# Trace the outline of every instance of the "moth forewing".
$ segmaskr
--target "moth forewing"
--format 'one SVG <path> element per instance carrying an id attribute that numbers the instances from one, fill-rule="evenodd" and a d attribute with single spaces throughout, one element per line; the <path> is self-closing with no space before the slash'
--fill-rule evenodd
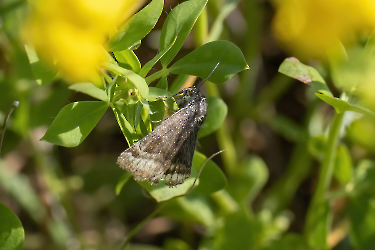
<path id="1" fill-rule="evenodd" d="M 207 107 L 206 98 L 194 86 L 183 90 L 173 96 L 179 110 L 165 120 L 150 133 L 141 140 L 123 152 L 118 158 L 117 163 L 127 171 L 133 174 L 135 179 L 140 181 L 145 180 L 152 184 L 156 184 L 161 180 L 165 179 L 168 186 L 175 186 L 183 183 L 190 176 L 192 161 L 197 140 L 197 134 L 205 119 L 207 111 Z"/>

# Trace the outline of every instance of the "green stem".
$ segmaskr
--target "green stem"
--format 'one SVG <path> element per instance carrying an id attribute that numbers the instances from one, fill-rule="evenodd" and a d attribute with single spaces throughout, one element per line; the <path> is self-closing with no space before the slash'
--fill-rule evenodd
<path id="1" fill-rule="evenodd" d="M 1 150 L 4 136 L 6 128 L 6 126 L 7 122 L 11 114 L 16 107 L 18 107 L 19 103 L 18 101 L 14 101 L 12 104 L 12 105 L 6 117 L 5 117 L 2 129 L 0 133 L 0 153 L 1 155 Z"/>
<path id="2" fill-rule="evenodd" d="M 321 170 L 319 174 L 317 186 L 313 199 L 313 202 L 319 202 L 325 200 L 325 195 L 328 189 L 329 185 L 331 181 L 332 175 L 334 168 L 334 164 L 336 155 L 338 139 L 339 139 L 340 130 L 344 114 L 345 113 L 336 113 L 334 116 L 331 128 L 329 135 L 326 149 L 326 153 L 323 160 Z"/>
<path id="3" fill-rule="evenodd" d="M 326 198 L 326 194 L 330 184 L 332 177 L 333 173 L 338 141 L 344 113 L 335 113 L 331 126 L 326 147 L 326 151 L 318 178 L 318 183 L 307 213 L 305 229 L 305 235 L 313 241 L 314 241 L 314 244 L 320 244 L 323 242 L 318 242 L 317 235 L 321 229 L 318 228 L 320 223 L 316 219 L 327 220 L 326 230 L 328 231 L 331 223 L 329 218 L 324 218 L 329 215 L 326 211 L 327 207 Z M 320 216 L 322 218 L 316 218 Z"/>
<path id="4" fill-rule="evenodd" d="M 220 155 L 222 155 L 224 166 L 227 172 L 229 173 L 233 173 L 234 167 L 237 166 L 237 155 L 234 143 L 227 127 L 226 123 L 224 122 L 220 128 L 216 131 L 216 135 L 218 142 L 220 150 L 226 150 Z M 219 97 L 219 92 L 216 85 L 208 81 L 206 83 L 206 88 L 209 95 L 212 96 Z"/>
<path id="5" fill-rule="evenodd" d="M 312 161 L 312 157 L 308 150 L 309 133 L 308 129 L 309 125 L 318 105 L 319 101 L 316 100 L 309 104 L 306 116 L 303 123 L 304 133 L 299 136 L 297 143 L 293 149 L 292 155 L 285 174 L 274 184 L 269 189 L 262 205 L 262 208 L 269 210 L 274 214 L 276 214 L 287 207 L 298 189 L 301 183 L 307 176 L 310 171 Z M 271 127 L 272 118 L 264 121 Z M 274 102 L 278 97 L 268 99 L 268 100 Z M 264 96 L 275 96 L 267 94 Z M 264 104 L 268 102 L 267 100 Z"/>
<path id="6" fill-rule="evenodd" d="M 208 21 L 207 12 L 206 8 L 204 8 L 196 22 L 196 23 L 194 27 L 195 47 L 199 47 L 205 43 L 208 32 Z"/>
<path id="7" fill-rule="evenodd" d="M 225 213 L 233 213 L 239 210 L 239 206 L 238 204 L 225 189 L 223 189 L 221 190 L 211 194 L 211 198 L 216 201 L 216 202 Z"/>
<path id="8" fill-rule="evenodd" d="M 125 250 L 127 245 L 128 245 L 133 236 L 137 234 L 145 225 L 148 221 L 155 217 L 161 210 L 161 209 L 165 206 L 161 205 L 152 213 L 148 216 L 140 223 L 131 231 L 129 233 L 127 236 L 127 237 L 120 249 L 123 250 Z"/>
<path id="9" fill-rule="evenodd" d="M 164 68 L 159 71 L 145 78 L 146 81 L 148 85 L 154 81 L 164 76 L 167 76 L 169 74 L 169 70 L 166 68 Z"/>

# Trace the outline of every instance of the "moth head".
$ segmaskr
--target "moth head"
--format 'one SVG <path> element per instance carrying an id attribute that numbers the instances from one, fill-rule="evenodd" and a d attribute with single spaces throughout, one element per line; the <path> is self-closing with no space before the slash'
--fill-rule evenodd
<path id="1" fill-rule="evenodd" d="M 186 88 L 182 90 L 174 97 L 175 101 L 176 102 L 178 107 L 181 108 L 185 106 L 191 102 L 195 100 L 200 99 L 202 96 L 198 89 L 193 86 L 193 87 Z"/>

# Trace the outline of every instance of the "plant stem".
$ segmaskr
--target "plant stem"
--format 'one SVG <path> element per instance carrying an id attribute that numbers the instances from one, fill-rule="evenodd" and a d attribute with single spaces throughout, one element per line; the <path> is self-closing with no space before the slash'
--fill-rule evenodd
<path id="1" fill-rule="evenodd" d="M 164 206 L 162 205 L 160 205 L 155 211 L 148 216 L 140 223 L 131 231 L 129 233 L 127 236 L 127 237 L 120 249 L 121 250 L 125 250 L 127 245 L 128 245 L 132 237 L 138 233 L 145 225 L 148 221 L 155 217 L 161 210 Z"/>
<path id="2" fill-rule="evenodd" d="M 194 25 L 195 42 L 195 46 L 198 47 L 204 44 L 205 43 L 208 32 L 208 21 L 207 12 L 206 8 L 204 8 L 196 22 L 195 27 Z"/>
<path id="3" fill-rule="evenodd" d="M 221 154 L 223 159 L 225 169 L 228 173 L 232 173 L 235 171 L 233 171 L 237 165 L 237 154 L 235 148 L 234 143 L 227 127 L 226 123 L 224 122 L 220 128 L 216 131 L 216 135 L 220 150 L 226 150 Z M 216 85 L 208 81 L 206 83 L 206 88 L 209 95 L 212 96 L 219 97 L 219 92 Z"/>
<path id="4" fill-rule="evenodd" d="M 16 107 L 18 107 L 19 103 L 18 101 L 14 101 L 12 104 L 12 105 L 7 115 L 4 120 L 3 126 L 1 131 L 0 140 L 0 156 L 1 154 L 2 144 L 3 142 L 6 126 L 8 120 L 11 114 Z"/>
<path id="5" fill-rule="evenodd" d="M 340 130 L 344 114 L 345 113 L 336 113 L 334 116 L 326 148 L 326 153 L 323 160 L 321 170 L 319 174 L 317 186 L 313 199 L 313 202 L 317 202 L 325 200 L 325 195 L 330 183 L 332 176 L 336 154 L 337 148 L 338 139 L 339 139 Z"/>
<path id="6" fill-rule="evenodd" d="M 166 68 L 164 68 L 159 71 L 149 76 L 145 79 L 148 85 L 154 81 L 164 76 L 167 76 L 169 74 L 169 70 Z"/>
<path id="7" fill-rule="evenodd" d="M 331 222 L 330 218 L 329 205 L 326 201 L 326 194 L 330 184 L 333 173 L 338 141 L 344 113 L 335 113 L 332 121 L 327 143 L 324 157 L 319 175 L 316 189 L 311 202 L 309 206 L 306 219 L 305 230 L 305 235 L 307 236 L 309 243 L 318 246 L 326 245 L 327 243 L 322 240 L 322 237 L 327 237 L 327 235 L 321 235 L 323 232 L 324 234 L 330 230 Z M 323 228 L 317 228 L 323 224 L 316 220 L 325 220 L 326 226 L 325 232 L 321 231 Z"/>

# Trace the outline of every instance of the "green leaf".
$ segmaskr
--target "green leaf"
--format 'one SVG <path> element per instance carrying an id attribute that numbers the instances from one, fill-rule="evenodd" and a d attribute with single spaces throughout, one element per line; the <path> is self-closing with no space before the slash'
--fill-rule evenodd
<path id="1" fill-rule="evenodd" d="M 181 75 L 178 75 L 171 85 L 169 89 L 169 90 L 173 95 L 178 93 L 182 88 L 184 85 L 186 81 L 189 77 L 189 75 L 179 74 Z"/>
<path id="2" fill-rule="evenodd" d="M 135 114 L 135 109 L 137 105 L 136 104 L 132 105 L 124 105 L 125 109 L 124 113 L 128 111 L 129 111 L 127 118 L 128 116 L 132 117 L 128 120 L 121 111 L 121 107 L 116 103 L 112 105 L 112 109 L 115 115 L 117 121 L 123 134 L 127 141 L 129 146 L 134 144 L 134 142 L 139 140 L 139 138 L 135 130 L 135 126 L 133 123 L 135 119 L 131 119 Z"/>
<path id="3" fill-rule="evenodd" d="M 155 87 L 166 90 L 168 90 L 168 80 L 166 76 L 165 76 L 161 78 L 160 79 L 158 83 L 157 83 Z"/>
<path id="4" fill-rule="evenodd" d="M 164 97 L 168 97 L 171 96 L 171 93 L 163 89 L 154 87 L 149 87 L 149 95 L 147 100 L 150 102 L 155 101 L 159 99 Z"/>
<path id="5" fill-rule="evenodd" d="M 185 74 L 198 76 L 205 79 L 213 72 L 211 76 L 207 80 L 217 84 L 221 84 L 223 83 L 239 72 L 249 68 L 241 51 L 237 46 L 230 42 L 226 41 L 214 41 L 203 45 L 192 52 L 174 64 L 169 69 L 170 72 L 176 74 Z"/>
<path id="6" fill-rule="evenodd" d="M 374 161 L 366 160 L 362 160 L 355 169 L 352 182 L 353 182 L 354 186 L 353 192 L 358 193 L 364 193 L 375 194 L 375 187 L 374 183 L 375 177 L 375 163 Z"/>
<path id="7" fill-rule="evenodd" d="M 126 69 L 134 71 L 136 73 L 138 73 L 140 71 L 141 67 L 141 65 L 137 57 L 133 51 L 129 49 L 125 49 L 127 50 L 117 51 L 113 52 L 120 66 Z"/>
<path id="8" fill-rule="evenodd" d="M 159 47 L 159 51 L 163 51 L 165 48 L 169 47 L 176 38 L 177 37 L 176 41 L 172 48 L 162 57 L 161 62 L 164 68 L 168 66 L 168 65 L 173 59 L 181 48 L 185 40 L 189 34 L 193 26 L 206 4 L 208 0 L 190 0 L 182 3 L 175 7 L 169 14 L 164 23 L 161 34 L 160 39 Z"/>
<path id="9" fill-rule="evenodd" d="M 29 59 L 30 64 L 32 71 L 37 83 L 40 85 L 42 85 L 50 83 L 56 75 L 57 74 L 57 70 L 52 67 L 51 67 L 44 62 L 39 60 L 39 58 L 34 48 L 26 45 L 25 46 L 26 53 Z"/>
<path id="10" fill-rule="evenodd" d="M 200 138 L 208 135 L 214 132 L 215 131 L 223 124 L 227 114 L 228 109 L 226 104 L 225 103 L 221 98 L 215 97 L 207 97 L 207 114 L 206 119 L 198 133 L 198 138 Z"/>
<path id="11" fill-rule="evenodd" d="M 21 249 L 23 244 L 24 238 L 24 230 L 21 222 L 18 217 L 14 214 L 12 210 L 5 205 L 0 202 L 0 250 L 17 250 Z"/>
<path id="12" fill-rule="evenodd" d="M 201 174 L 199 177 L 199 185 L 197 185 L 193 191 L 193 193 L 199 193 L 208 194 L 213 193 L 222 189 L 227 185 L 227 181 L 226 177 L 220 168 L 212 161 L 208 161 Z M 195 154 L 200 157 L 194 157 L 193 161 L 193 165 L 196 166 L 203 166 L 207 159 L 204 155 L 198 152 L 195 152 Z"/>
<path id="13" fill-rule="evenodd" d="M 318 71 L 314 68 L 301 63 L 298 59 L 292 57 L 285 59 L 279 68 L 279 72 L 304 83 L 309 85 L 313 88 L 315 92 L 324 94 L 327 96 L 334 97 L 326 84 L 324 80 L 320 75 Z"/>
<path id="14" fill-rule="evenodd" d="M 352 198 L 350 202 L 348 212 L 350 223 L 350 238 L 355 249 L 362 250 L 372 249 L 375 245 L 375 200 L 372 196 L 360 195 Z"/>
<path id="15" fill-rule="evenodd" d="M 132 175 L 130 173 L 126 172 L 121 176 L 121 177 L 117 184 L 116 185 L 116 195 L 119 195 L 123 187 L 128 181 L 129 180 L 131 179 Z"/>
<path id="16" fill-rule="evenodd" d="M 249 219 L 245 214 L 245 212 L 240 211 L 240 212 L 227 215 L 229 216 L 224 217 L 224 221 L 222 221 L 223 228 L 215 232 L 214 247 L 213 249 L 219 250 L 236 249 L 260 249 L 260 244 L 262 232 L 260 223 L 256 221 Z"/>
<path id="17" fill-rule="evenodd" d="M 343 184 L 346 184 L 350 182 L 352 175 L 352 163 L 350 155 L 348 148 L 344 145 L 339 145 L 336 155 L 336 158 L 334 171 L 334 175 L 339 182 Z"/>
<path id="18" fill-rule="evenodd" d="M 94 84 L 90 83 L 78 83 L 70 86 L 69 89 L 81 92 L 86 94 L 103 101 L 107 102 L 108 100 L 108 98 L 105 91 L 96 87 Z"/>
<path id="19" fill-rule="evenodd" d="M 240 171 L 234 176 L 234 180 L 230 186 L 228 186 L 228 190 L 235 200 L 239 202 L 243 202 L 245 204 L 249 204 L 259 193 L 266 183 L 268 179 L 269 174 L 268 169 L 265 163 L 261 158 L 256 156 L 252 156 L 245 160 L 239 167 Z"/>
<path id="20" fill-rule="evenodd" d="M 206 195 L 187 195 L 189 196 L 179 197 L 168 201 L 164 203 L 165 205 L 161 211 L 162 215 L 167 216 L 179 221 L 184 221 L 190 224 L 193 222 L 196 222 L 203 225 L 207 228 L 213 228 L 215 225 L 215 216 L 213 210 L 210 206 L 210 201 Z"/>
<path id="21" fill-rule="evenodd" d="M 149 72 L 154 65 L 158 62 L 160 58 L 162 58 L 165 54 L 174 44 L 177 38 L 174 39 L 171 44 L 162 51 L 158 53 L 155 57 L 144 65 L 139 73 L 140 76 L 145 77 Z"/>
<path id="22" fill-rule="evenodd" d="M 151 185 L 146 182 L 139 182 L 140 185 L 146 189 L 155 200 L 159 202 L 168 200 L 174 197 L 180 196 L 185 194 L 189 190 L 193 184 L 201 165 L 205 160 L 205 156 L 195 151 L 193 160 L 193 164 L 190 177 L 181 185 L 176 186 L 175 188 L 171 188 L 165 185 L 165 181 L 160 181 L 160 183 L 156 185 Z M 203 186 L 196 192 L 203 193 L 209 193 L 213 191 L 216 191 L 226 186 L 226 180 L 224 175 L 218 167 L 217 165 L 210 161 L 207 164 L 207 168 L 203 169 L 201 176 L 197 181 L 195 185 L 198 186 L 203 182 Z M 217 178 L 212 185 L 204 182 L 211 182 L 213 178 Z M 214 177 L 210 176 L 211 173 Z M 208 173 L 203 173 L 206 171 Z"/>
<path id="23" fill-rule="evenodd" d="M 308 141 L 308 145 L 307 143 L 309 153 L 319 160 L 322 161 L 323 157 L 324 157 L 327 141 L 327 140 L 326 136 L 322 135 L 319 135 L 315 136 L 311 136 Z"/>
<path id="24" fill-rule="evenodd" d="M 360 113 L 367 115 L 371 117 L 375 117 L 375 113 L 368 109 L 364 107 L 362 107 L 358 105 L 353 105 L 343 100 L 333 97 L 318 93 L 315 93 L 316 96 L 328 104 L 334 107 L 337 113 L 341 113 L 347 111 L 352 111 Z"/>
<path id="25" fill-rule="evenodd" d="M 271 246 L 264 249 L 267 250 L 292 250 L 290 249 L 297 250 L 307 250 L 311 249 L 307 244 L 305 240 L 302 236 L 297 234 L 289 233 L 284 236 L 280 239 L 272 242 Z"/>
<path id="26" fill-rule="evenodd" d="M 106 87 L 106 92 L 107 98 L 111 104 L 112 103 L 114 102 L 114 93 L 116 88 L 116 84 L 118 77 L 118 75 L 116 75 L 113 79 L 111 83 Z"/>
<path id="27" fill-rule="evenodd" d="M 108 108 L 108 104 L 104 102 L 98 101 L 84 101 L 72 103 L 67 105 L 61 110 L 48 129 L 46 133 L 41 139 L 41 140 L 56 144 L 62 146 L 69 147 L 73 147 L 77 146 L 85 139 L 95 126 Z"/>
<path id="28" fill-rule="evenodd" d="M 327 240 L 328 235 L 330 231 L 330 227 L 332 219 L 332 212 L 328 201 L 324 201 L 320 203 L 315 203 L 315 206 L 310 206 L 311 212 L 310 216 L 307 218 L 306 223 L 307 240 L 310 246 L 310 247 L 318 249 L 328 249 Z"/>
<path id="29" fill-rule="evenodd" d="M 144 99 L 147 99 L 149 90 L 146 82 L 144 78 L 133 72 L 134 71 L 127 70 L 111 62 L 107 62 L 102 65 L 105 69 L 106 69 L 111 71 L 118 75 L 131 81 Z"/>
<path id="30" fill-rule="evenodd" d="M 374 152 L 375 150 L 375 134 L 374 119 L 368 116 L 364 116 L 351 122 L 350 126 L 348 126 L 346 130 L 347 134 L 347 138 L 354 144 L 356 144 L 364 148 L 370 152 Z"/>
<path id="31" fill-rule="evenodd" d="M 145 7 L 125 23 L 113 37 L 111 37 L 108 43 L 111 51 L 119 51 L 127 49 L 131 46 L 138 41 L 142 40 L 154 27 L 160 16 L 163 9 L 164 4 L 164 0 L 153 0 L 150 4 Z"/>

